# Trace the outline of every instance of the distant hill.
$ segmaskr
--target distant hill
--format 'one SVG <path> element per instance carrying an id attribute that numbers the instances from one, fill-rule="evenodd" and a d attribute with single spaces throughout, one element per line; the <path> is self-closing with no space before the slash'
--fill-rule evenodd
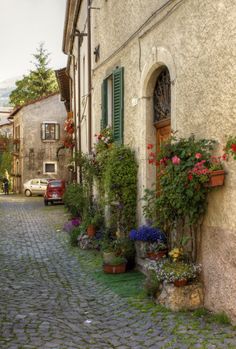
<path id="1" fill-rule="evenodd" d="M 21 79 L 20 75 L 19 77 L 16 77 L 2 81 L 0 81 L 0 107 L 5 106 L 9 106 L 9 96 L 11 92 L 11 91 L 15 89 L 15 82 L 20 79 Z"/>

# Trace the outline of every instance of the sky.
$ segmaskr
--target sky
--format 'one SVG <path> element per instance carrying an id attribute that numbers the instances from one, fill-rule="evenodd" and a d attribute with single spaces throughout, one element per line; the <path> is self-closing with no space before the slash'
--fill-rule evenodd
<path id="1" fill-rule="evenodd" d="M 59 69 L 66 66 L 67 56 L 62 51 L 62 46 L 63 34 L 66 0 L 0 0 L 0 82 L 12 78 L 21 76 L 24 74 L 28 74 L 29 70 L 33 68 L 32 61 L 34 60 L 33 55 L 41 42 L 45 42 L 44 46 L 50 54 L 49 58 L 50 60 L 49 66 L 53 69 Z"/>

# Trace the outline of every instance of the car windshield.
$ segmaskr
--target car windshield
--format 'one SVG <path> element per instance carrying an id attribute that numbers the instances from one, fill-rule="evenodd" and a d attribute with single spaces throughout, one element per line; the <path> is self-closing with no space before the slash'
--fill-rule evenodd
<path id="1" fill-rule="evenodd" d="M 62 183 L 63 182 L 57 181 L 51 181 L 53 182 L 49 182 L 48 186 L 53 187 L 61 187 Z"/>

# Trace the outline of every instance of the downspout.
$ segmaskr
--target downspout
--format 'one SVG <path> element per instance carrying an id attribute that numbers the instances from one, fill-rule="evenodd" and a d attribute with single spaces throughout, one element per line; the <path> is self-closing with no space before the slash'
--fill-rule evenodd
<path id="1" fill-rule="evenodd" d="M 78 33 L 78 55 L 77 60 L 78 82 L 78 130 L 79 134 L 78 137 L 79 137 L 78 141 L 79 149 L 78 148 L 79 156 L 81 155 L 82 146 L 81 148 L 81 102 L 80 104 L 81 98 L 81 92 L 80 77 L 81 73 L 80 64 L 80 42 L 81 36 L 79 32 Z M 81 185 L 82 183 L 82 167 L 80 163 L 79 165 L 79 179 Z"/>
<path id="2" fill-rule="evenodd" d="M 88 47 L 87 46 L 88 62 L 88 149 L 90 155 L 92 148 L 92 92 L 91 73 L 91 0 L 87 0 L 87 35 L 88 39 L 87 43 Z"/>
<path id="3" fill-rule="evenodd" d="M 78 151 L 77 142 L 77 124 L 76 107 L 76 83 L 75 78 L 76 74 L 75 69 L 75 57 L 73 54 L 72 58 L 73 62 L 73 88 L 74 94 L 73 92 L 74 104 L 74 120 L 75 138 L 75 173 L 75 179 L 77 183 L 77 163 L 78 165 L 77 156 Z"/>

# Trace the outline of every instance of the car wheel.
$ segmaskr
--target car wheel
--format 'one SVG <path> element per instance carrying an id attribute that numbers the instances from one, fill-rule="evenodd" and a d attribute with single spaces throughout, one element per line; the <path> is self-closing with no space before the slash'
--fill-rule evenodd
<path id="1" fill-rule="evenodd" d="M 48 206 L 48 202 L 49 201 L 45 200 L 44 201 L 45 206 Z"/>
<path id="2" fill-rule="evenodd" d="M 30 197 L 32 194 L 30 190 L 28 189 L 26 190 L 25 191 L 25 195 L 26 197 Z"/>

